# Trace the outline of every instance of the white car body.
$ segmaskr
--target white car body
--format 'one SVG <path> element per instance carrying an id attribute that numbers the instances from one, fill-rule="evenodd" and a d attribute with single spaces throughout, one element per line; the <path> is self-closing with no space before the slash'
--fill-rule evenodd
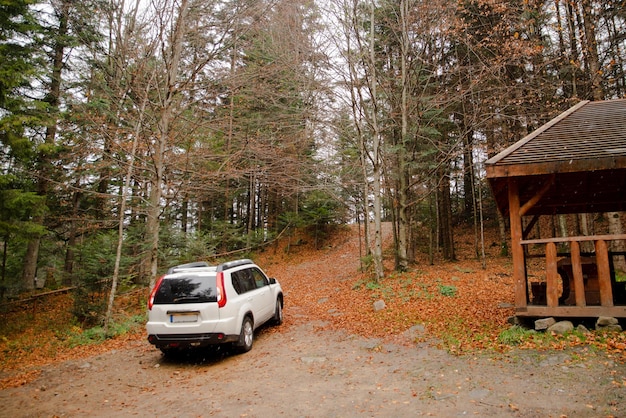
<path id="1" fill-rule="evenodd" d="M 233 342 L 240 352 L 251 349 L 254 330 L 271 320 L 278 324 L 282 323 L 283 293 L 279 283 L 274 279 L 269 277 L 252 261 L 246 259 L 221 264 L 217 266 L 209 266 L 203 263 L 194 263 L 173 268 L 169 273 L 160 278 L 151 293 L 148 305 L 148 320 L 146 327 L 149 341 L 166 353 L 190 347 L 199 347 Z"/>

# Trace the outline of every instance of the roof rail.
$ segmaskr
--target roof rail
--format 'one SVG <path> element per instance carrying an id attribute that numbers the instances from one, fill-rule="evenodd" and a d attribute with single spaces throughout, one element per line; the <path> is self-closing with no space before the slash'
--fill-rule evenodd
<path id="1" fill-rule="evenodd" d="M 251 264 L 255 264 L 252 260 L 248 259 L 239 259 L 241 260 L 236 260 L 223 263 L 217 266 L 217 272 L 223 271 L 232 268 L 243 265 Z"/>
<path id="2" fill-rule="evenodd" d="M 193 262 L 179 265 L 172 267 L 168 269 L 167 274 L 170 274 L 175 272 L 179 270 L 192 268 L 209 267 L 210 265 L 206 262 L 200 261 L 202 262 Z"/>

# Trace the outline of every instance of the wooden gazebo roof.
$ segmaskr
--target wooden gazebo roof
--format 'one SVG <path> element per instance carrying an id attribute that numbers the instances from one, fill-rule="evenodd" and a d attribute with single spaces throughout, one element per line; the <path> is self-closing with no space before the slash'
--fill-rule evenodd
<path id="1" fill-rule="evenodd" d="M 626 99 L 593 102 L 584 101 L 571 108 L 513 145 L 486 161 L 486 173 L 499 208 L 503 214 L 507 214 L 509 207 L 508 185 L 509 178 L 515 178 L 519 189 L 520 202 L 533 202 L 525 214 L 529 215 L 626 211 Z"/>
<path id="2" fill-rule="evenodd" d="M 614 280 L 611 268 L 612 255 L 608 245 L 614 241 L 626 241 L 626 234 L 616 233 L 597 235 L 528 238 L 528 233 L 541 215 L 574 213 L 621 212 L 626 209 L 626 99 L 595 102 L 584 101 L 578 104 L 486 162 L 487 176 L 501 213 L 509 215 L 510 223 L 516 312 L 518 316 L 537 317 L 546 316 L 561 317 L 610 316 L 626 318 L 625 288 Z M 527 276 L 526 254 L 529 246 L 542 247 L 545 261 L 545 280 L 536 283 L 536 293 Z M 593 241 L 595 250 L 592 259 L 597 273 L 585 275 L 580 243 Z M 558 271 L 559 256 L 556 244 L 565 244 L 569 249 L 568 261 L 571 266 L 571 274 Z M 529 215 L 534 218 L 526 225 L 522 218 Z"/>

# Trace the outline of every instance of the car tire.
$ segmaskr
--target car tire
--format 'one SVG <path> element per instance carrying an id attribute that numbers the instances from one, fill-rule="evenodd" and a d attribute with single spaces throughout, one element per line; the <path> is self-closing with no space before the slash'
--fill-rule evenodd
<path id="1" fill-rule="evenodd" d="M 274 312 L 273 323 L 275 325 L 281 325 L 283 322 L 283 304 L 282 299 L 278 298 L 276 301 L 275 314 Z"/>
<path id="2" fill-rule="evenodd" d="M 253 323 L 250 317 L 246 316 L 243 320 L 240 333 L 239 340 L 236 345 L 236 348 L 239 353 L 244 353 L 250 351 L 253 345 L 254 336 L 254 332 Z"/>

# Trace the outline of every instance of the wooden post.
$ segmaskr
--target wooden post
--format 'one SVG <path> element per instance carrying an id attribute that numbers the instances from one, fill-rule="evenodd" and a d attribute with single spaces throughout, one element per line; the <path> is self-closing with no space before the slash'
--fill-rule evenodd
<path id="1" fill-rule="evenodd" d="M 527 283 L 525 263 L 525 257 L 523 247 L 521 243 L 522 237 L 522 222 L 520 212 L 520 202 L 518 190 L 518 185 L 515 178 L 508 177 L 508 190 L 511 234 L 511 244 L 513 267 L 513 275 L 515 286 L 515 305 L 517 309 L 522 308 L 526 308 L 528 300 L 527 293 Z"/>
<path id="2" fill-rule="evenodd" d="M 573 276 L 573 280 L 574 288 L 569 290 L 575 292 L 576 307 L 577 306 L 583 307 L 586 306 L 586 300 L 583 276 L 582 265 L 580 253 L 580 245 L 578 241 L 571 241 L 570 250 L 572 266 Z"/>
<path id="3" fill-rule="evenodd" d="M 601 306 L 608 307 L 613 307 L 613 298 L 610 273 L 608 248 L 605 240 L 598 240 L 595 245 L 596 249 L 596 259 L 598 276 L 600 293 L 600 300 Z"/>
<path id="4" fill-rule="evenodd" d="M 557 256 L 556 243 L 550 242 L 546 244 L 546 298 L 548 307 L 558 307 L 558 283 L 557 262 L 556 260 Z"/>

